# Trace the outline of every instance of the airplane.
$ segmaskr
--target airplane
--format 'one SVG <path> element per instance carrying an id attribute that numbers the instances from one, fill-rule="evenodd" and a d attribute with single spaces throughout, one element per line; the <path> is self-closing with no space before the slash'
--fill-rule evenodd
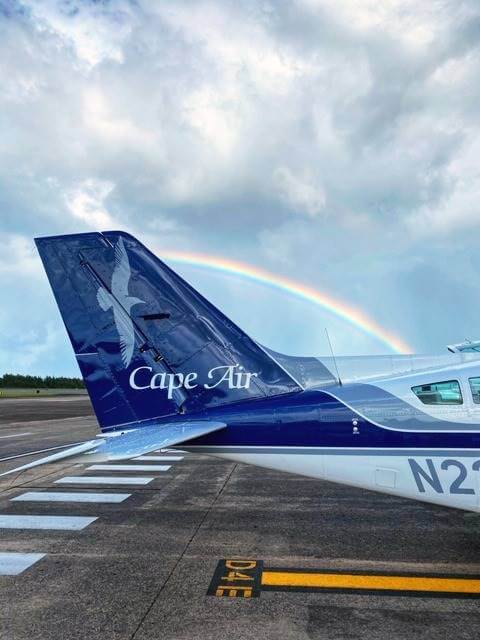
<path id="1" fill-rule="evenodd" d="M 444 355 L 402 355 L 334 357 L 294 357 L 275 352 L 252 339 L 134 237 L 120 230 L 36 238 L 36 243 L 102 432 L 94 439 L 9 471 L 5 475 L 67 458 L 81 462 L 101 462 L 126 459 L 166 447 L 204 454 L 431 503 L 480 513 L 480 341 L 450 345 Z"/>

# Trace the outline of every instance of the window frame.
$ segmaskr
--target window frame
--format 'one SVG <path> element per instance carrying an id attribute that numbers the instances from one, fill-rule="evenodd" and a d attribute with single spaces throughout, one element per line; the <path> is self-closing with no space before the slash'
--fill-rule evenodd
<path id="1" fill-rule="evenodd" d="M 470 391 L 471 398 L 473 405 L 477 406 L 477 404 L 480 408 L 480 390 L 479 388 L 479 393 L 477 394 L 479 397 L 479 402 L 475 401 L 475 394 L 473 393 L 473 389 L 471 384 L 471 380 L 479 380 L 480 382 L 480 376 L 470 376 L 472 377 L 468 377 L 468 383 Z"/>
<path id="2" fill-rule="evenodd" d="M 415 385 L 411 387 L 411 391 L 422 405 L 434 407 L 461 406 L 465 404 L 462 389 L 461 381 L 458 379 L 451 379 L 447 380 L 443 380 L 434 382 L 431 382 Z M 437 402 L 425 402 L 421 398 L 414 390 L 425 386 L 429 386 L 445 384 L 451 384 L 456 383 L 458 387 L 460 402 L 451 402 L 447 401 Z"/>

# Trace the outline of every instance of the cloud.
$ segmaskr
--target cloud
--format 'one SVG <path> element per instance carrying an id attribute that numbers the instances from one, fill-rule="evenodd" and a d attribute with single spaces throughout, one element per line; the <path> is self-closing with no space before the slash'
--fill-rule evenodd
<path id="1" fill-rule="evenodd" d="M 2 249 L 0 253 L 0 276 L 4 283 L 10 280 L 20 277 L 37 279 L 40 274 L 40 261 L 36 252 L 32 241 L 22 235 L 16 234 L 0 233 L 0 245 Z"/>
<path id="2" fill-rule="evenodd" d="M 449 320 L 437 317 L 435 337 L 423 326 L 430 300 L 413 301 L 405 290 L 409 265 L 418 267 L 418 258 L 426 259 L 439 282 L 447 280 L 448 260 L 471 275 L 480 218 L 477 214 L 480 76 L 480 8 L 476 0 L 442 0 L 420 4 L 411 0 L 350 0 L 340 3 L 327 0 L 263 3 L 206 0 L 159 3 L 121 0 L 117 2 L 10 0 L 0 13 L 0 198 L 1 232 L 8 234 L 9 250 L 28 266 L 27 247 L 34 235 L 75 232 L 111 226 L 126 228 L 155 246 L 227 255 L 296 277 L 366 309 L 370 315 L 424 350 L 437 347 L 440 337 L 452 333 Z M 471 318 L 469 300 L 456 300 L 458 318 Z M 266 294 L 265 307 L 281 318 L 281 304 Z M 39 319 L 39 331 L 58 319 L 53 315 Z M 459 321 L 459 332 L 471 331 L 471 320 Z M 26 278 L 20 277 L 17 288 L 29 292 Z M 10 292 L 12 309 L 22 296 Z M 348 331 L 339 342 L 348 348 Z M 271 329 L 272 341 L 280 338 L 277 330 Z M 224 289 L 227 307 L 232 293 Z M 292 352 L 300 341 L 291 338 Z"/>
<path id="3" fill-rule="evenodd" d="M 466 140 L 456 155 L 452 158 L 445 170 L 445 178 L 449 184 L 449 188 L 437 202 L 428 202 L 407 218 L 407 224 L 413 233 L 423 239 L 435 234 L 441 235 L 450 234 L 457 235 L 471 228 L 478 227 L 479 221 L 480 186 L 480 171 L 478 165 L 478 159 L 480 151 L 480 134 L 472 132 L 470 139 Z"/>
<path id="4" fill-rule="evenodd" d="M 105 10 L 102 3 L 88 2 L 43 2 L 39 0 L 30 0 L 21 4 L 29 9 L 31 15 L 39 29 L 52 32 L 61 39 L 64 47 L 71 47 L 75 50 L 78 60 L 84 63 L 88 69 L 105 60 L 110 60 L 121 63 L 123 61 L 122 44 L 131 33 L 134 16 L 130 2 L 117 2 L 114 11 Z"/>
<path id="5" fill-rule="evenodd" d="M 76 373 L 74 357 L 66 336 L 38 255 L 32 239 L 18 234 L 0 233 L 0 277 L 2 284 L 2 304 L 0 310 L 0 372 L 29 373 L 33 371 L 43 375 L 55 373 L 60 374 Z"/>
<path id="6" fill-rule="evenodd" d="M 323 187 L 319 184 L 313 184 L 313 180 L 307 176 L 305 177 L 299 177 L 295 175 L 286 167 L 280 167 L 274 171 L 274 183 L 273 187 L 283 196 L 288 205 L 299 212 L 314 218 L 320 214 L 325 209 L 326 201 L 326 196 Z"/>
<path id="7" fill-rule="evenodd" d="M 66 193 L 65 197 L 68 210 L 75 216 L 97 231 L 116 226 L 105 205 L 105 200 L 114 188 L 113 184 L 109 182 L 104 182 L 93 179 L 89 179 Z"/>

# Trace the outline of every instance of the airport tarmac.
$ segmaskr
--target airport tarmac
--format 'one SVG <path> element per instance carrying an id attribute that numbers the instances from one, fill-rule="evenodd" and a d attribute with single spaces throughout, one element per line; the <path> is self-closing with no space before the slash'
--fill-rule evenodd
<path id="1" fill-rule="evenodd" d="M 0 574 L 0 598 L 0 638 L 5 640 L 82 639 L 96 640 L 287 639 L 477 639 L 480 619 L 480 516 L 193 454 L 169 451 L 150 454 L 148 460 L 132 460 L 118 464 L 137 467 L 128 469 L 92 469 L 68 461 L 0 479 Z M 98 432 L 88 398 L 0 400 L 0 473 L 46 453 L 23 457 L 23 453 L 43 450 L 88 439 Z M 413 586 L 412 577 L 421 580 L 422 589 Z"/>

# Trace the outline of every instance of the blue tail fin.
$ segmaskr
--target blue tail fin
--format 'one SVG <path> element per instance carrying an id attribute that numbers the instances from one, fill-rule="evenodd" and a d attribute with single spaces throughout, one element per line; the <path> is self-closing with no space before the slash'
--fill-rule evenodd
<path id="1" fill-rule="evenodd" d="M 198 412 L 213 406 L 299 390 L 299 386 L 281 366 L 255 342 L 132 236 L 122 232 L 113 231 L 38 238 L 36 242 L 101 427 L 105 429 L 141 420 Z"/>

